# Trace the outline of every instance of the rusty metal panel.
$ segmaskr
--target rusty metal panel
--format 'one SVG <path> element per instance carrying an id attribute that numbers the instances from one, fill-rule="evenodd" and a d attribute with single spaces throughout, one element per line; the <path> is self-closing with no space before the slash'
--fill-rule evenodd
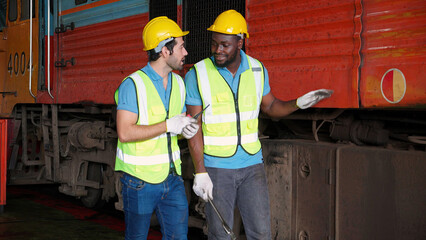
<path id="1" fill-rule="evenodd" d="M 60 55 L 57 59 L 62 59 L 69 60 L 74 57 L 75 65 L 70 64 L 60 69 L 60 79 L 58 79 L 57 102 L 62 103 L 89 102 L 107 104 L 114 104 L 113 94 L 123 78 L 147 64 L 147 55 L 143 50 L 142 35 L 143 27 L 149 20 L 148 13 L 138 15 L 105 22 L 78 28 L 74 30 L 59 34 L 60 42 Z"/>
<path id="2" fill-rule="evenodd" d="M 362 36 L 364 43 L 362 52 L 363 58 L 363 66 L 361 70 L 360 95 L 362 107 L 401 107 L 403 106 L 426 107 L 426 75 L 425 71 L 426 53 L 426 1 L 422 0 L 376 0 L 374 1 L 363 1 L 363 6 L 364 10 L 362 19 L 363 23 L 363 32 Z"/>
<path id="3" fill-rule="evenodd" d="M 297 178 L 295 183 L 292 184 L 296 186 L 296 200 L 297 198 L 295 239 L 334 239 L 334 176 L 334 166 L 335 152 L 336 144 L 317 143 L 310 141 L 305 143 L 295 141 L 293 144 L 294 148 L 293 153 L 294 159 L 297 163 L 295 171 Z"/>
<path id="4" fill-rule="evenodd" d="M 321 143 L 316 143 L 311 141 L 279 140 L 263 140 L 262 145 L 267 175 L 271 206 L 271 226 L 274 239 L 334 239 L 334 167 L 335 151 L 336 145 Z"/>
<path id="5" fill-rule="evenodd" d="M 401 151 L 362 147 L 344 147 L 337 150 L 336 157 L 336 240 L 362 240 L 366 239 L 387 240 L 412 239 L 426 239 L 426 193 L 425 189 L 426 183 L 426 153 L 417 151 Z"/>
<path id="6" fill-rule="evenodd" d="M 276 1 L 252 0 L 247 3 L 247 18 L 250 37 L 247 41 L 247 52 L 264 63 L 269 72 L 272 93 L 281 100 L 287 100 L 294 99 L 311 90 L 322 88 L 336 89 L 333 97 L 319 103 L 317 107 L 358 108 L 358 68 L 360 64 L 360 58 L 359 54 L 361 42 L 360 38 L 361 28 L 361 9 L 360 0 L 330 0 L 308 1 Z"/>
<path id="7" fill-rule="evenodd" d="M 292 149 L 290 144 L 282 144 L 282 141 L 268 140 L 262 140 L 262 146 L 266 173 L 267 177 L 271 212 L 271 230 L 273 239 L 291 239 L 291 229 L 293 229 L 292 217 L 293 211 L 293 205 L 296 205 L 295 200 L 293 198 L 293 168 Z"/>

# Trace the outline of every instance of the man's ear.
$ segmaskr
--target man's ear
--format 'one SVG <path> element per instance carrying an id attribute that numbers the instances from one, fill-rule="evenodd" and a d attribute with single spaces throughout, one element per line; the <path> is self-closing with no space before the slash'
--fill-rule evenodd
<path id="1" fill-rule="evenodd" d="M 243 44 L 244 38 L 240 38 L 238 41 L 238 49 L 241 50 L 243 46 Z"/>
<path id="2" fill-rule="evenodd" d="M 161 50 L 161 55 L 162 53 L 163 57 L 165 57 L 169 55 L 170 55 L 170 53 L 169 49 L 165 46 L 163 46 Z"/>

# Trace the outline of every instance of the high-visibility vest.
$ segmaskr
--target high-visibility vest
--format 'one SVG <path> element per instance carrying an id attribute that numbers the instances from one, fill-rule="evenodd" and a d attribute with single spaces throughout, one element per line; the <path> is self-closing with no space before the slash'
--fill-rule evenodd
<path id="1" fill-rule="evenodd" d="M 115 171 L 123 171 L 144 181 L 155 184 L 160 183 L 166 179 L 169 173 L 170 167 L 170 162 L 173 161 L 177 174 L 181 175 L 181 167 L 180 150 L 177 141 L 177 135 L 172 133 L 164 133 L 151 139 L 141 141 L 121 143 L 118 139 L 115 167 Z M 181 113 L 185 103 L 185 96 L 186 92 L 183 80 L 179 75 L 172 73 L 171 92 L 169 103 L 169 111 L 167 112 L 157 91 L 150 78 L 143 71 L 139 70 L 129 76 L 133 81 L 136 87 L 137 98 L 139 115 L 137 125 L 152 125 L 163 121 Z M 118 102 L 118 88 L 115 93 L 115 101 Z"/>
<path id="2" fill-rule="evenodd" d="M 263 94 L 264 82 L 264 70 L 262 64 L 257 60 L 247 55 L 249 67 L 240 77 L 237 94 L 234 94 L 231 88 L 226 81 L 220 74 L 210 58 L 205 59 L 194 65 L 196 71 L 198 86 L 204 107 L 211 104 L 205 111 L 202 120 L 202 125 L 204 144 L 204 153 L 209 155 L 221 157 L 229 157 L 235 154 L 238 144 L 242 146 L 244 150 L 250 154 L 255 154 L 260 150 L 261 146 L 258 136 L 258 117 Z"/>

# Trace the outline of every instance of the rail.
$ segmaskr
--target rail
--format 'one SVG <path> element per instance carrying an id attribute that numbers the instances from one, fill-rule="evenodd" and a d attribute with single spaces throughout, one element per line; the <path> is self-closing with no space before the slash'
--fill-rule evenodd
<path id="1" fill-rule="evenodd" d="M 51 95 L 50 86 L 50 6 L 50 1 L 47 1 L 47 79 L 48 83 L 47 90 L 48 88 L 48 93 L 53 100 L 54 98 L 52 94 Z"/>
<path id="2" fill-rule="evenodd" d="M 33 72 L 32 59 L 33 55 L 32 48 L 32 31 L 33 25 L 32 27 L 33 20 L 32 22 L 33 14 L 33 10 L 32 12 L 33 6 L 33 1 L 30 1 L 30 9 L 29 7 L 30 15 L 30 30 L 29 37 L 30 41 L 29 42 L 30 61 L 29 68 L 30 66 L 29 73 L 29 91 L 32 97 L 36 100 L 36 96 L 33 94 L 31 89 L 32 83 L 32 70 Z M 50 2 L 49 0 L 48 2 Z"/>

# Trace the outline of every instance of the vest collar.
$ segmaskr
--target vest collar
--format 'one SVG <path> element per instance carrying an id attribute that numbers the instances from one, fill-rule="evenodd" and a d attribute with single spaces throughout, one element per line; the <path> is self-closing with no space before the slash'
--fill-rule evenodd
<path id="1" fill-rule="evenodd" d="M 155 71 L 152 67 L 148 61 L 148 64 L 143 68 L 140 70 L 142 71 L 153 81 L 161 81 L 163 80 L 161 76 L 156 72 Z M 171 78 L 171 73 L 172 75 L 171 71 L 168 75 L 168 79 L 170 82 Z"/>

